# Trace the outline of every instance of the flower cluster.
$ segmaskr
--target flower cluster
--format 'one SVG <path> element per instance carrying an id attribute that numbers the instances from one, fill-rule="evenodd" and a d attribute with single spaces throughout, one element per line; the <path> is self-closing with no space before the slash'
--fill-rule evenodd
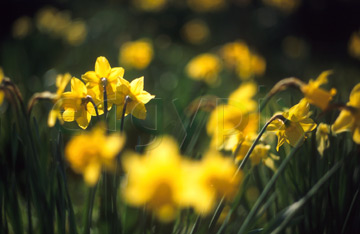
<path id="1" fill-rule="evenodd" d="M 108 60 L 104 57 L 98 57 L 95 64 L 95 71 L 86 72 L 82 77 L 83 82 L 79 78 L 71 77 L 69 73 L 62 76 L 58 76 L 57 81 L 58 90 L 56 94 L 51 97 L 55 104 L 49 115 L 49 126 L 53 126 L 56 122 L 56 118 L 61 121 L 69 122 L 76 121 L 82 129 L 86 129 L 90 122 L 92 116 L 101 115 L 110 110 L 115 104 L 117 107 L 117 118 L 120 119 L 126 101 L 125 115 L 130 114 L 141 119 L 146 119 L 146 111 L 145 104 L 155 97 L 144 90 L 144 78 L 142 77 L 135 79 L 130 83 L 123 78 L 124 73 L 124 69 L 120 67 L 111 68 Z M 70 79 L 71 79 L 71 92 L 64 92 L 66 86 Z"/>
<path id="2" fill-rule="evenodd" d="M 223 157 L 220 153 L 213 151 L 208 152 L 201 161 L 191 161 L 182 157 L 179 152 L 179 148 L 177 144 L 172 138 L 165 136 L 148 146 L 145 155 L 141 156 L 135 153 L 127 153 L 123 159 L 123 166 L 128 177 L 123 181 L 123 195 L 128 204 L 135 206 L 146 206 L 146 208 L 152 210 L 159 219 L 166 222 L 174 219 L 178 208 L 193 207 L 199 214 L 204 215 L 208 214 L 213 208 L 217 200 L 222 197 L 229 199 L 233 198 L 239 188 L 242 177 L 241 171 L 236 174 L 237 168 L 231 159 Z"/>

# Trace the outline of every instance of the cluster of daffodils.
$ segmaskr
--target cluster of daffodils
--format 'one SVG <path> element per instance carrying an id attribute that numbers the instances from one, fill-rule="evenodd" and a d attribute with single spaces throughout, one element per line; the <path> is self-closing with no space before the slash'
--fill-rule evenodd
<path id="1" fill-rule="evenodd" d="M 79 126 L 83 129 L 87 128 L 91 120 L 92 116 L 98 116 L 110 111 L 113 106 L 117 107 L 116 113 L 117 119 L 121 119 L 123 115 L 131 114 L 135 117 L 141 119 L 146 119 L 146 111 L 145 104 L 155 97 L 144 90 L 144 78 L 140 77 L 130 82 L 123 78 L 124 73 L 124 69 L 120 67 L 111 68 L 108 60 L 104 57 L 98 57 L 95 64 L 95 71 L 89 71 L 82 75 L 82 80 L 67 74 L 58 76 L 56 82 L 58 89 L 55 95 L 47 92 L 35 94 L 32 100 L 43 98 L 49 98 L 54 102 L 54 106 L 49 115 L 48 122 L 49 126 L 54 126 L 57 118 L 62 123 L 76 121 Z M 71 91 L 65 93 L 64 90 L 70 80 L 71 86 Z"/>
<path id="2" fill-rule="evenodd" d="M 144 206 L 151 211 L 161 220 L 165 222 L 173 220 L 179 208 L 185 208 L 192 207 L 198 214 L 205 215 L 212 211 L 216 202 L 221 198 L 232 199 L 238 190 L 242 179 L 242 174 L 230 158 L 226 158 L 216 151 L 210 151 L 204 155 L 201 161 L 192 161 L 181 156 L 179 152 L 179 148 L 176 142 L 168 136 L 164 136 L 148 146 L 143 156 L 135 153 L 126 153 L 123 159 L 123 166 L 127 176 L 123 182 L 122 193 L 128 204 L 135 206 Z"/>

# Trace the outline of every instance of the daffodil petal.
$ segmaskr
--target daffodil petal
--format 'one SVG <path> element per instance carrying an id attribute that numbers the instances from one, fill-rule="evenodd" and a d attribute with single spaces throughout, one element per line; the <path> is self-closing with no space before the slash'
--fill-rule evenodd
<path id="1" fill-rule="evenodd" d="M 91 114 L 84 110 L 79 110 L 82 112 L 78 113 L 81 115 L 80 116 L 76 118 L 76 122 L 77 122 L 79 127 L 83 129 L 86 129 L 88 126 L 91 119 Z"/>
<path id="2" fill-rule="evenodd" d="M 141 78 L 134 79 L 130 84 L 131 88 L 131 92 L 135 95 L 141 94 L 142 90 L 143 92 L 144 84 L 144 77 L 139 77 Z"/>
<path id="3" fill-rule="evenodd" d="M 67 108 L 67 110 L 66 108 L 62 115 L 63 120 L 66 122 L 71 122 L 75 120 L 76 110 L 71 108 Z"/>
<path id="4" fill-rule="evenodd" d="M 360 108 L 360 83 L 356 85 L 351 92 L 349 100 L 349 103 L 348 104 L 355 107 Z"/>
<path id="5" fill-rule="evenodd" d="M 360 126 L 357 126 L 354 130 L 353 135 L 353 139 L 355 143 L 360 144 Z"/>
<path id="6" fill-rule="evenodd" d="M 116 82 L 119 77 L 121 77 L 121 79 L 124 75 L 124 69 L 121 67 L 114 67 L 116 68 L 112 68 L 110 74 L 108 78 L 109 83 Z"/>
<path id="7" fill-rule="evenodd" d="M 84 82 L 87 83 L 87 84 L 90 88 L 100 83 L 100 79 L 94 71 L 89 71 L 87 72 L 81 77 Z"/>
<path id="8" fill-rule="evenodd" d="M 349 111 L 345 110 L 342 110 L 332 126 L 332 131 L 335 133 L 339 133 L 347 131 L 351 131 L 354 122 L 354 118 Z"/>
<path id="9" fill-rule="evenodd" d="M 130 102 L 127 108 L 127 112 L 131 114 L 135 117 L 139 119 L 145 119 L 146 117 L 146 109 L 144 104 L 139 102 Z"/>
<path id="10" fill-rule="evenodd" d="M 110 74 L 111 71 L 111 67 L 108 61 L 105 57 L 101 56 L 97 58 L 95 65 L 95 71 L 96 75 L 100 78 L 108 78 Z"/>
<path id="11" fill-rule="evenodd" d="M 87 89 L 85 85 L 81 80 L 74 77 L 71 80 L 71 92 L 75 93 L 80 97 L 85 97 L 87 94 Z"/>
<path id="12" fill-rule="evenodd" d="M 99 163 L 95 163 L 95 162 L 90 164 L 85 168 L 84 175 L 84 179 L 87 184 L 91 186 L 94 186 L 97 182 L 99 180 L 101 169 L 101 164 Z"/>
<path id="13" fill-rule="evenodd" d="M 145 104 L 147 104 L 151 99 L 155 98 L 155 95 L 151 95 L 151 94 L 145 91 L 142 91 L 142 93 L 136 96 L 138 100 L 139 101 Z"/>

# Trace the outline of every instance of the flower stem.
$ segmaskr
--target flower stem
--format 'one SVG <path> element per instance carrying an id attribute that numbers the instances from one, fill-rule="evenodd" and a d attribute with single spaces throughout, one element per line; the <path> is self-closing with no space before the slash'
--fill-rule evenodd
<path id="1" fill-rule="evenodd" d="M 98 109 L 93 99 L 90 95 L 87 95 L 85 99 L 87 102 L 91 102 L 95 110 L 97 118 L 99 121 L 99 116 Z"/>
<path id="2" fill-rule="evenodd" d="M 104 104 L 103 109 L 104 107 L 104 111 L 105 123 L 107 119 L 108 109 L 107 94 L 106 88 L 107 84 L 107 79 L 105 78 L 101 78 L 101 82 L 103 86 L 103 98 Z"/>
<path id="3" fill-rule="evenodd" d="M 94 185 L 96 186 L 90 188 L 89 190 L 87 202 L 85 211 L 85 215 L 84 234 L 90 234 L 90 230 L 92 218 L 92 213 L 95 197 L 97 185 Z"/>
<path id="4" fill-rule="evenodd" d="M 130 100 L 131 100 L 129 96 L 127 95 L 125 98 L 123 109 L 122 113 L 121 122 L 120 131 L 123 132 L 124 128 L 124 121 L 126 110 L 127 105 Z"/>

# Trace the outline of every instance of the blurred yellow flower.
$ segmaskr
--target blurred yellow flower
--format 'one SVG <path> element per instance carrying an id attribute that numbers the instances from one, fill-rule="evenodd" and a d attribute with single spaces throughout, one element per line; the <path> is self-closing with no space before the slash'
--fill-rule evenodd
<path id="1" fill-rule="evenodd" d="M 317 106 L 323 110 L 325 110 L 328 106 L 329 102 L 331 101 L 333 97 L 336 93 L 336 89 L 334 88 L 333 88 L 329 91 L 323 90 L 325 89 L 320 88 L 320 86 L 327 83 L 328 81 L 327 77 L 331 74 L 331 71 L 323 71 L 318 77 L 315 81 L 311 79 L 310 79 L 309 83 L 302 86 L 300 88 L 304 95 L 306 100 L 311 104 Z"/>
<path id="2" fill-rule="evenodd" d="M 226 0 L 187 0 L 187 3 L 190 8 L 194 11 L 199 12 L 204 12 L 217 11 L 223 9 L 227 4 L 226 5 Z"/>
<path id="3" fill-rule="evenodd" d="M 248 47 L 245 42 L 239 41 L 228 43 L 221 48 L 220 53 L 227 67 L 230 68 L 235 69 L 239 77 L 243 80 L 247 80 L 255 75 L 259 75 L 259 76 L 264 74 L 266 69 L 266 62 L 264 58 L 250 51 Z"/>
<path id="4" fill-rule="evenodd" d="M 96 114 L 94 106 L 91 102 L 86 101 L 86 96 L 95 97 L 95 93 L 91 90 L 88 90 L 83 82 L 77 78 L 73 77 L 71 80 L 71 92 L 66 92 L 62 94 L 62 98 L 58 101 L 61 103 L 61 107 L 65 110 L 62 114 L 62 118 L 65 122 L 69 122 L 76 121 L 79 126 L 83 129 L 86 129 L 91 119 L 91 115 L 95 116 Z M 93 97 L 94 103 L 95 101 Z M 97 101 L 98 103 L 101 101 Z"/>
<path id="5" fill-rule="evenodd" d="M 147 67 L 151 61 L 153 57 L 154 52 L 153 51 L 153 47 L 150 41 L 151 40 L 145 39 L 135 41 L 131 42 L 127 42 L 122 45 L 120 50 L 119 57 L 120 64 L 127 68 L 130 68 L 143 69 Z"/>
<path id="6" fill-rule="evenodd" d="M 208 84 L 210 85 L 216 83 L 218 80 L 218 75 L 222 68 L 222 65 L 220 60 L 216 55 L 208 53 L 204 53 L 206 54 L 201 54 L 190 60 L 186 67 L 186 71 L 188 76 L 193 79 L 196 80 L 200 80 L 204 81 Z"/>
<path id="7" fill-rule="evenodd" d="M 5 96 L 4 91 L 0 89 L 0 106 L 3 102 L 4 96 Z M 4 77 L 4 74 L 2 69 L 0 66 L 0 84 L 1 86 L 2 81 Z"/>
<path id="8" fill-rule="evenodd" d="M 332 130 L 335 134 L 347 131 L 351 131 L 353 135 L 353 139 L 355 143 L 360 144 L 360 83 L 358 83 L 353 89 L 351 92 L 347 106 L 350 108 L 346 108 L 342 110 L 332 126 Z"/>
<path id="9" fill-rule="evenodd" d="M 78 21 L 74 21 L 68 26 L 64 35 L 64 37 L 66 40 L 68 44 L 75 46 L 79 45 L 83 43 L 87 35 L 87 28 L 85 22 L 82 20 L 76 20 Z"/>
<path id="10" fill-rule="evenodd" d="M 200 44 L 206 41 L 210 34 L 209 29 L 207 25 L 203 20 L 198 19 L 194 19 L 190 21 L 189 21 L 183 26 L 182 30 L 182 34 L 185 40 L 190 43 L 193 44 Z"/>
<path id="11" fill-rule="evenodd" d="M 128 153 L 123 157 L 122 164 L 127 175 L 126 179 L 123 182 L 124 186 L 122 191 L 125 201 L 131 205 L 136 206 L 146 206 L 146 208 L 152 210 L 159 219 L 164 222 L 168 222 L 174 219 L 176 214 L 177 208 L 183 203 L 185 186 L 192 181 L 185 181 L 185 172 L 182 166 L 183 162 L 180 156 L 177 143 L 171 137 L 165 136 L 148 146 L 144 157 L 134 153 Z"/>
<path id="12" fill-rule="evenodd" d="M 354 57 L 360 59 L 360 31 L 356 32 L 354 32 L 351 36 L 349 41 L 348 48 L 349 54 Z"/>
<path id="13" fill-rule="evenodd" d="M 103 110 L 104 94 L 103 96 L 104 88 L 105 84 L 107 95 L 107 101 L 108 109 L 110 110 L 113 104 L 119 105 L 124 102 L 124 96 L 116 96 L 116 91 L 117 85 L 120 79 L 123 78 L 124 72 L 124 68 L 120 67 L 111 68 L 110 64 L 106 58 L 102 56 L 97 58 L 95 65 L 95 71 L 89 71 L 82 75 L 82 78 L 85 82 L 87 88 L 92 90 L 96 95 L 96 99 L 98 99 L 102 102 L 99 105 L 99 110 Z"/>
<path id="14" fill-rule="evenodd" d="M 320 155 L 323 156 L 324 150 L 328 148 L 329 148 L 330 144 L 329 136 L 330 132 L 330 126 L 324 123 L 320 123 L 317 128 L 316 134 L 316 138 L 317 144 L 318 144 L 317 149 Z"/>
<path id="15" fill-rule="evenodd" d="M 75 136 L 67 143 L 65 150 L 65 156 L 71 167 L 77 173 L 83 174 L 85 182 L 90 186 L 94 186 L 99 179 L 102 168 L 110 171 L 115 169 L 115 158 L 122 148 L 125 142 L 125 136 L 115 133 L 111 135 L 107 136 L 106 133 L 105 125 L 97 125 L 91 132 Z"/>
<path id="16" fill-rule="evenodd" d="M 30 32 L 32 28 L 32 22 L 30 17 L 26 16 L 23 16 L 19 18 L 13 23 L 12 30 L 12 35 L 14 38 L 21 39 L 27 36 Z"/>
<path id="17" fill-rule="evenodd" d="M 309 103 L 303 98 L 300 102 L 292 107 L 287 111 L 282 113 L 282 116 L 287 119 L 284 121 L 277 119 L 271 122 L 267 128 L 268 131 L 276 132 L 278 139 L 278 143 L 276 148 L 278 152 L 280 146 L 286 142 L 292 146 L 296 145 L 298 141 L 303 140 L 307 137 L 306 133 L 310 132 L 316 128 L 317 124 L 310 118 L 311 112 L 309 112 Z"/>
<path id="18" fill-rule="evenodd" d="M 190 205 L 194 207 L 195 211 L 203 215 L 209 214 L 213 209 L 217 199 L 224 197 L 229 200 L 233 199 L 239 189 L 243 176 L 242 172 L 240 171 L 235 175 L 237 168 L 232 159 L 223 157 L 218 151 L 208 151 L 201 161 L 193 165 L 190 181 L 185 198 L 185 199 Z"/>
<path id="19" fill-rule="evenodd" d="M 210 146 L 219 149 L 231 150 L 234 146 L 238 144 L 238 136 L 249 137 L 257 134 L 258 126 L 258 114 L 248 114 L 255 111 L 257 107 L 257 103 L 252 99 L 256 93 L 257 87 L 255 83 L 244 83 L 229 96 L 228 100 L 228 104 L 222 104 L 217 106 L 210 115 L 207 125 L 207 133 L 212 137 Z"/>
<path id="20" fill-rule="evenodd" d="M 282 11 L 286 13 L 290 13 L 297 9 L 299 6 L 301 2 L 300 0 L 263 0 L 263 2 L 267 5 L 277 8 Z"/>
<path id="21" fill-rule="evenodd" d="M 155 12 L 157 12 L 163 9 L 167 3 L 167 0 L 132 0 L 132 3 L 135 7 L 144 11 Z"/>
<path id="22" fill-rule="evenodd" d="M 117 97 L 122 96 L 125 98 L 127 95 L 129 99 L 127 102 L 125 116 L 131 114 L 135 117 L 139 119 L 146 119 L 146 110 L 145 105 L 152 99 L 156 96 L 151 94 L 144 90 L 144 77 L 139 78 L 135 79 L 130 83 L 126 80 L 122 78 L 119 79 L 119 84 L 117 90 Z M 124 103 L 119 103 L 121 104 L 117 104 L 117 119 L 121 119 L 123 112 Z"/>
<path id="23" fill-rule="evenodd" d="M 279 157 L 269 152 L 271 148 L 270 145 L 267 145 L 260 143 L 255 146 L 255 147 L 250 155 L 251 164 L 253 165 L 257 165 L 261 162 L 265 164 L 267 166 L 274 171 L 276 170 L 274 163 L 274 160 L 278 160 L 280 158 Z M 243 160 L 245 156 L 249 150 L 254 141 L 247 139 L 246 140 L 240 141 L 238 142 L 241 142 L 240 148 L 238 149 L 237 153 L 235 160 L 238 161 Z M 237 145 L 232 149 L 234 153 L 237 149 Z"/>

